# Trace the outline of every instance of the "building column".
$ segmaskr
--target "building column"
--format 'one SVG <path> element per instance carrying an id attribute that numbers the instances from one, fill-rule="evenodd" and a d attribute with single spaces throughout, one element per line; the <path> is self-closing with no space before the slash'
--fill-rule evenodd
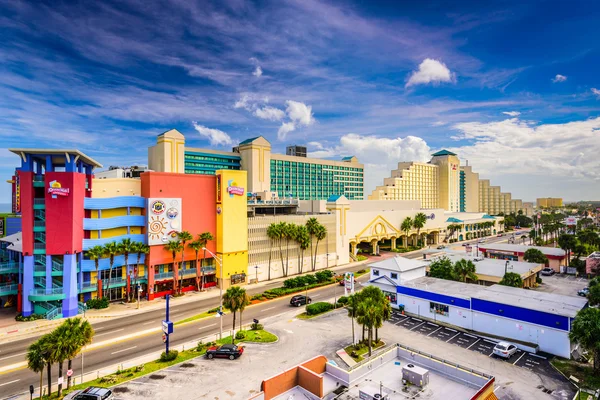
<path id="1" fill-rule="evenodd" d="M 397 238 L 396 237 L 392 237 L 394 238 L 391 238 L 391 249 L 395 249 L 396 247 L 396 242 Z"/>
<path id="2" fill-rule="evenodd" d="M 148 284 L 147 292 L 148 300 L 154 300 L 154 266 L 148 266 L 147 269 L 147 286 Z"/>
<path id="3" fill-rule="evenodd" d="M 351 251 L 354 256 L 356 256 L 357 247 L 357 243 L 351 243 Z"/>
<path id="4" fill-rule="evenodd" d="M 78 312 L 78 301 L 77 278 L 77 254 L 65 254 L 63 260 L 63 290 L 65 295 L 65 299 L 63 299 L 62 313 L 64 317 L 69 317 L 76 316 Z"/>
<path id="5" fill-rule="evenodd" d="M 376 255 L 377 253 L 377 248 L 378 240 L 374 239 L 374 241 L 373 239 L 371 243 L 372 245 L 372 255 Z"/>
<path id="6" fill-rule="evenodd" d="M 46 292 L 48 295 L 51 291 L 52 287 L 52 274 L 51 276 L 52 270 L 52 256 L 50 255 L 46 255 L 46 275 L 45 280 Z"/>
<path id="7" fill-rule="evenodd" d="M 30 316 L 33 312 L 33 305 L 29 298 L 29 292 L 33 289 L 34 285 L 34 256 L 24 256 L 23 269 L 23 275 L 22 298 L 22 316 Z"/>

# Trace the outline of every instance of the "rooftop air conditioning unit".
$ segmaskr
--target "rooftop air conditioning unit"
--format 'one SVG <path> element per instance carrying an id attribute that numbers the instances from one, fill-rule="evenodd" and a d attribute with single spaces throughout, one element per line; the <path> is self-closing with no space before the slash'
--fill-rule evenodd
<path id="1" fill-rule="evenodd" d="M 421 387 L 427 386 L 429 382 L 429 371 L 423 368 L 416 366 L 412 364 L 408 364 L 402 368 L 402 379 L 409 382 L 414 385 Z"/>

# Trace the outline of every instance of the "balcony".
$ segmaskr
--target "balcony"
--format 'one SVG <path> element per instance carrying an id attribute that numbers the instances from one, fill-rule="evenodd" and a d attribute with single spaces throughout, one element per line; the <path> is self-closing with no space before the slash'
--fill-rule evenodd
<path id="1" fill-rule="evenodd" d="M 80 293 L 84 293 L 96 291 L 97 289 L 97 282 L 83 282 L 81 288 Z"/>
<path id="2" fill-rule="evenodd" d="M 164 273 L 159 273 L 154 275 L 154 280 L 157 281 L 167 279 L 172 279 L 173 277 L 173 272 L 166 272 Z"/>
<path id="3" fill-rule="evenodd" d="M 202 267 L 201 270 L 203 274 L 215 274 L 216 272 L 216 267 L 212 266 L 205 266 L 207 267 Z"/>
<path id="4" fill-rule="evenodd" d="M 33 206 L 34 210 L 40 210 L 45 209 L 45 199 L 43 198 L 35 198 L 33 202 Z"/>
<path id="5" fill-rule="evenodd" d="M 14 295 L 18 294 L 18 284 L 7 284 L 3 285 L 0 285 L 0 295 L 4 296 L 7 295 Z"/>
<path id="6" fill-rule="evenodd" d="M 126 278 L 112 278 L 114 279 L 110 279 L 108 284 L 109 288 L 121 287 L 125 286 L 127 282 Z M 105 285 L 105 283 L 103 280 L 102 284 Z"/>
<path id="7" fill-rule="evenodd" d="M 43 301 L 62 300 L 66 297 L 64 293 L 63 288 L 36 288 L 29 291 L 29 301 Z"/>
<path id="8" fill-rule="evenodd" d="M 181 273 L 182 275 L 187 277 L 188 276 L 196 276 L 196 273 L 197 269 L 195 268 L 191 268 L 189 269 L 185 269 L 181 271 Z"/>
<path id="9" fill-rule="evenodd" d="M 33 187 L 41 187 L 43 188 L 45 184 L 43 175 L 34 175 L 33 178 Z"/>
<path id="10" fill-rule="evenodd" d="M 17 262 L 3 262 L 5 263 L 0 263 L 0 274 L 17 273 L 19 272 L 19 263 Z"/>
<path id="11" fill-rule="evenodd" d="M 34 221 L 33 231 L 36 232 L 45 232 L 45 221 Z"/>
<path id="12" fill-rule="evenodd" d="M 43 243 L 36 243 L 38 242 L 34 243 L 34 254 L 45 254 L 46 250 L 46 245 Z"/>

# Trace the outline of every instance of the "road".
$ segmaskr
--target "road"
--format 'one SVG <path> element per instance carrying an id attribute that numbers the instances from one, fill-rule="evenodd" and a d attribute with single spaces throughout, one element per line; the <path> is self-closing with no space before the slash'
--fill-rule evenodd
<path id="1" fill-rule="evenodd" d="M 85 352 L 85 371 L 95 371 L 125 361 L 162 350 L 164 346 L 160 331 L 119 341 L 122 336 L 143 332 L 159 326 L 164 317 L 164 310 L 152 310 L 138 314 L 92 323 L 96 333 L 92 343 L 107 342 L 105 346 L 99 347 Z M 219 332 L 219 322 L 218 318 L 207 318 L 191 323 L 175 327 L 175 332 L 170 339 L 172 346 L 183 344 Z M 0 396 L 4 399 L 25 391 L 32 385 L 37 388 L 39 384 L 39 375 L 23 368 L 0 375 Z M 250 321 L 255 318 L 260 320 L 268 317 L 277 315 L 289 310 L 289 296 L 248 307 L 244 313 L 244 321 Z M 186 304 L 171 303 L 170 312 L 170 320 L 177 321 L 196 315 L 219 305 L 219 298 L 209 298 Z M 38 338 L 34 337 L 0 345 L 0 367 L 12 365 L 25 361 L 27 346 Z M 317 301 L 343 295 L 343 289 L 336 285 L 311 290 L 308 295 Z M 282 285 L 279 281 L 270 285 L 258 287 L 247 286 L 248 294 L 252 295 Z M 81 363 L 79 357 L 73 363 L 74 376 L 81 374 Z M 231 329 L 232 316 L 228 314 L 224 318 L 223 323 L 224 329 Z M 365 264 L 346 268 L 351 273 L 365 268 Z M 497 238 L 487 238 L 487 243 L 505 241 L 507 237 Z M 423 253 L 419 251 L 406 256 L 410 258 L 421 258 Z M 360 277 L 358 282 L 365 282 L 369 276 Z M 55 383 L 57 378 L 57 365 L 53 372 Z M 388 252 L 385 256 L 393 256 Z M 372 261 L 378 261 L 375 256 Z"/>

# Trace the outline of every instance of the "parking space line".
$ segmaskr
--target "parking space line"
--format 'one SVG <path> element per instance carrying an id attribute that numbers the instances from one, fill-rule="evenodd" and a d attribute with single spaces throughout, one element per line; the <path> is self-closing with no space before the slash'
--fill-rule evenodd
<path id="1" fill-rule="evenodd" d="M 477 340 L 466 348 L 466 349 L 470 349 L 470 348 L 481 340 L 482 339 L 477 339 Z"/>
<path id="2" fill-rule="evenodd" d="M 527 353 L 530 354 L 532 356 L 540 358 L 546 360 L 547 358 L 543 356 L 538 355 L 533 353 Z"/>
<path id="3" fill-rule="evenodd" d="M 452 331 L 453 332 L 458 332 L 456 330 L 449 328 L 445 328 L 448 330 Z"/>
<path id="4" fill-rule="evenodd" d="M 461 334 L 459 333 L 457 333 L 457 334 L 446 341 L 447 342 L 448 342 L 453 339 L 459 335 Z"/>
<path id="5" fill-rule="evenodd" d="M 411 331 L 416 328 L 424 324 L 424 322 L 421 322 L 421 323 L 415 326 L 408 330 L 412 330 Z"/>
<path id="6" fill-rule="evenodd" d="M 465 333 L 464 334 L 464 335 L 472 338 L 476 338 L 478 337 Z"/>
<path id="7" fill-rule="evenodd" d="M 413 320 L 418 322 L 422 322 L 422 320 L 418 319 L 413 317 Z"/>
<path id="8" fill-rule="evenodd" d="M 492 352 L 487 356 L 490 357 L 494 354 L 492 349 Z"/>
<path id="9" fill-rule="evenodd" d="M 432 325 L 433 326 L 438 327 L 438 325 L 433 323 L 427 322 L 428 325 Z"/>
<path id="10" fill-rule="evenodd" d="M 517 365 L 515 364 L 527 353 L 523 352 L 519 358 L 514 362 L 513 361 L 513 365 Z"/>
<path id="11" fill-rule="evenodd" d="M 482 339 L 485 341 L 491 344 L 492 344 L 496 345 L 498 342 L 491 341 L 486 339 Z"/>
<path id="12" fill-rule="evenodd" d="M 433 331 L 429 334 L 426 336 L 430 336 L 439 330 L 443 328 L 442 327 L 438 327 L 438 329 L 437 329 L 434 331 Z"/>
<path id="13" fill-rule="evenodd" d="M 400 326 L 398 325 L 402 324 L 403 321 L 399 321 L 393 325 Z"/>

